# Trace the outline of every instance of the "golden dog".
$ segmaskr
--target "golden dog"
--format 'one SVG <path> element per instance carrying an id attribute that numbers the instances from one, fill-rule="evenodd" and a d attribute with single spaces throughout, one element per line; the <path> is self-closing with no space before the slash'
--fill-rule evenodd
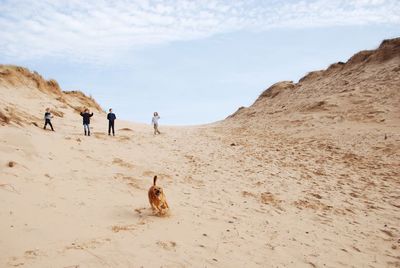
<path id="1" fill-rule="evenodd" d="M 159 214 L 163 215 L 168 211 L 169 207 L 167 203 L 165 195 L 162 188 L 156 185 L 157 176 L 154 176 L 153 181 L 153 186 L 151 186 L 148 192 L 149 201 L 153 211 Z"/>

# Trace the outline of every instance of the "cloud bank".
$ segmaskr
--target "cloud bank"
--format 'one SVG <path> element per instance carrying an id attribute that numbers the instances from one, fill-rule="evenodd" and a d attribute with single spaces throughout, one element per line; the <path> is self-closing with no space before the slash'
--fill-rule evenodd
<path id="1" fill-rule="evenodd" d="M 100 0 L 40 0 L 0 0 L 0 49 L 3 59 L 31 60 L 50 57 L 80 62 L 108 62 L 117 57 L 123 56 L 127 51 L 150 45 L 165 44 L 169 42 L 202 39 L 217 34 L 243 30 L 248 31 L 262 31 L 274 28 L 299 28 L 381 24 L 396 25 L 400 24 L 400 0 L 322 0 L 304 1 L 290 0 L 286 1 L 272 0 L 259 1 L 249 0 L 224 1 L 220 0 L 199 1 L 181 0 L 116 0 L 112 1 Z"/>

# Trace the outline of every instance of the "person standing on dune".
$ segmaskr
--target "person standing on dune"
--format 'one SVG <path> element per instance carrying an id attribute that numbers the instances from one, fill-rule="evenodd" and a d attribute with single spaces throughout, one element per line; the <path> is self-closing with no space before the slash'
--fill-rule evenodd
<path id="1" fill-rule="evenodd" d="M 115 119 L 116 121 L 116 116 L 112 111 L 112 107 L 111 109 L 110 107 L 109 112 L 107 116 L 108 121 L 109 121 L 108 134 L 110 137 L 111 128 L 112 130 L 113 136 L 115 136 L 114 123 Z"/>
<path id="2" fill-rule="evenodd" d="M 45 121 L 45 125 L 44 125 L 43 129 L 46 129 L 47 124 L 49 124 L 51 128 L 52 131 L 54 131 L 51 121 L 51 120 L 53 117 L 50 112 L 50 109 L 48 108 L 46 108 L 46 111 L 44 117 Z"/>
<path id="3" fill-rule="evenodd" d="M 90 117 L 94 116 L 93 115 L 93 113 L 90 113 L 89 109 L 85 108 L 84 112 L 81 112 L 80 114 L 83 118 L 83 122 L 85 137 L 86 135 L 90 136 Z"/>
<path id="4" fill-rule="evenodd" d="M 154 112 L 152 120 L 152 123 L 154 127 L 154 135 L 161 134 L 159 130 L 158 129 L 158 121 L 160 118 L 160 117 L 157 112 Z"/>

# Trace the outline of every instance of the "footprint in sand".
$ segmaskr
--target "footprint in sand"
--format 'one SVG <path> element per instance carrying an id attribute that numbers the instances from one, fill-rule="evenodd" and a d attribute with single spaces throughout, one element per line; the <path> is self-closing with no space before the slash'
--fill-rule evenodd
<path id="1" fill-rule="evenodd" d="M 94 239 L 89 240 L 82 242 L 74 242 L 64 248 L 64 251 L 69 250 L 79 250 L 94 249 L 106 243 L 111 241 L 111 239 L 109 238 L 96 238 Z"/>
<path id="2" fill-rule="evenodd" d="M 115 225 L 111 227 L 111 230 L 115 233 L 117 233 L 121 231 L 128 231 L 135 230 L 135 229 L 134 225 L 130 224 L 132 225 Z"/>
<path id="3" fill-rule="evenodd" d="M 114 158 L 112 163 L 115 164 L 119 165 L 123 167 L 132 168 L 134 167 L 134 165 L 130 163 L 125 161 L 122 159 L 118 158 Z"/>
<path id="4" fill-rule="evenodd" d="M 156 244 L 162 248 L 166 250 L 172 251 L 170 250 L 175 250 L 176 245 L 177 246 L 176 242 L 172 241 L 165 241 L 167 242 L 162 241 L 158 241 Z"/>
<path id="5" fill-rule="evenodd" d="M 128 136 L 118 136 L 118 140 L 123 142 L 125 141 L 129 141 L 132 139 Z"/>
<path id="6" fill-rule="evenodd" d="M 24 266 L 25 264 L 21 259 L 29 260 L 30 259 L 35 259 L 36 257 L 46 255 L 38 249 L 33 249 L 31 250 L 26 250 L 24 253 L 23 257 L 11 257 L 9 262 L 8 263 L 9 266 L 15 267 Z"/>
<path id="7" fill-rule="evenodd" d="M 24 265 L 25 263 L 21 261 L 16 257 L 11 257 L 9 263 L 8 261 L 8 265 L 12 266 L 13 267 L 25 266 Z"/>
<path id="8" fill-rule="evenodd" d="M 153 214 L 150 208 L 144 207 L 140 208 L 136 208 L 135 211 L 136 212 L 138 213 L 139 219 L 138 224 L 140 225 L 144 225 L 148 223 L 149 223 L 149 217 L 152 216 L 153 216 Z"/>
<path id="9" fill-rule="evenodd" d="M 34 258 L 40 255 L 40 251 L 37 249 L 33 249 L 35 250 L 29 250 L 25 251 L 24 256 L 27 258 Z"/>

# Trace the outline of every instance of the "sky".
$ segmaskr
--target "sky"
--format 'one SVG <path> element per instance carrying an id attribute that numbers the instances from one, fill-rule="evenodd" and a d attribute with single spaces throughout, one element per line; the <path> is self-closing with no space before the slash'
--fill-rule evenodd
<path id="1" fill-rule="evenodd" d="M 189 125 L 209 123 L 223 119 L 242 106 L 250 106 L 261 93 L 271 85 L 282 80 L 297 81 L 308 72 L 326 68 L 332 63 L 346 60 L 358 51 L 376 48 L 383 39 L 400 37 L 400 0 L 286 0 L 238 0 L 234 1 L 216 0 L 111 0 L 0 0 L 0 64 L 11 64 L 23 66 L 38 72 L 47 79 L 56 79 L 64 90 L 80 90 L 94 97 L 104 109 L 113 108 L 118 118 L 137 122 L 150 123 L 153 111 L 158 111 L 161 117 L 160 124 L 175 125 Z"/>

